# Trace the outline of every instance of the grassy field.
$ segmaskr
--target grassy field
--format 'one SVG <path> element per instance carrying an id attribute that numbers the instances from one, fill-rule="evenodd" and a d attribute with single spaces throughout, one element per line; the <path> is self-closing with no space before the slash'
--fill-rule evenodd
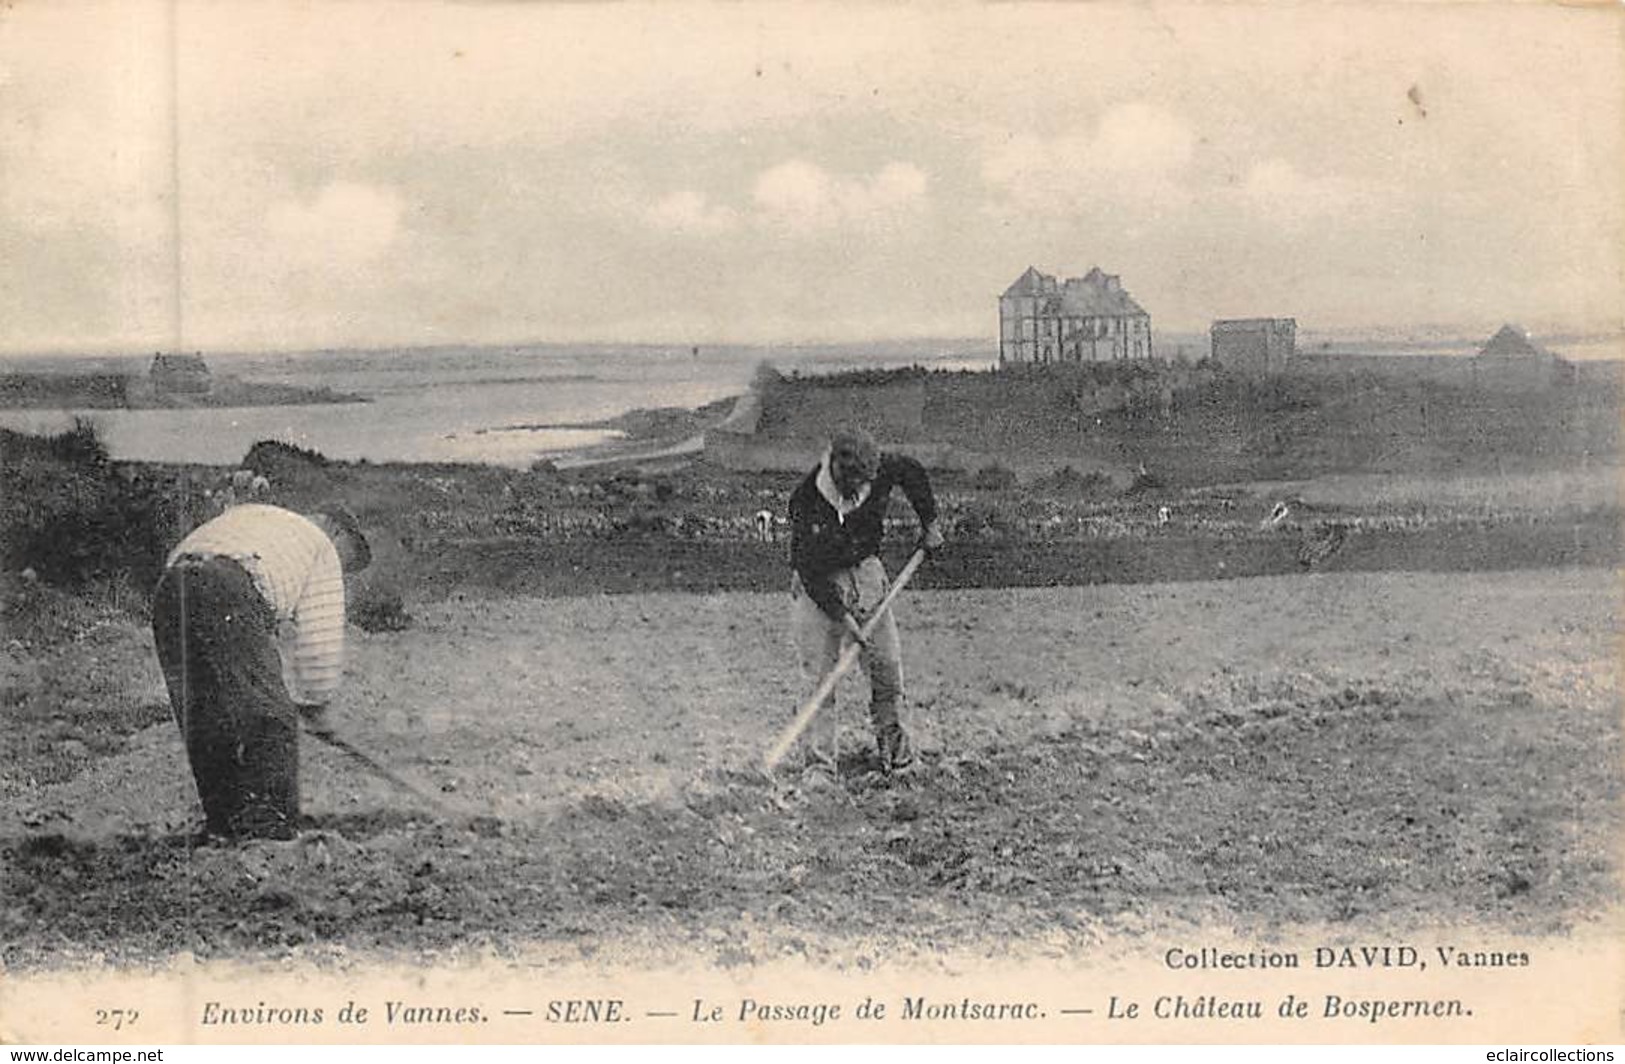
<path id="1" fill-rule="evenodd" d="M 9 588 L 8 741 L 3 766 L 1 958 L 13 970 L 99 958 L 128 963 L 171 955 L 370 956 L 426 951 L 549 949 L 732 965 L 795 957 L 835 966 L 961 948 L 1002 955 L 1085 953 L 1104 936 L 1210 924 L 1268 937 L 1308 923 L 1366 933 L 1467 921 L 1506 933 L 1552 933 L 1587 923 L 1617 901 L 1620 765 L 1616 571 L 1574 568 L 1434 575 L 1349 573 L 1136 586 L 910 592 L 900 606 L 923 773 L 893 784 L 874 774 L 851 685 L 841 779 L 759 771 L 760 758 L 809 685 L 787 653 L 783 594 L 726 593 L 447 600 L 420 606 L 409 631 L 355 635 L 352 677 L 337 711 L 345 733 L 454 810 L 440 813 L 308 740 L 302 754 L 310 832 L 297 842 L 194 849 L 195 799 L 144 631 L 124 615 L 67 604 L 38 584 Z"/>

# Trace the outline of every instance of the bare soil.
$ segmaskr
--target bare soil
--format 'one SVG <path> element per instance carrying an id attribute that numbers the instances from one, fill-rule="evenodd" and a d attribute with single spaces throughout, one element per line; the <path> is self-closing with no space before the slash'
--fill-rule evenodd
<path id="1" fill-rule="evenodd" d="M 356 632 L 349 684 L 336 710 L 344 734 L 444 806 L 443 812 L 307 739 L 302 751 L 309 830 L 296 842 L 198 846 L 199 810 L 147 636 L 137 621 L 36 586 L 7 585 L 6 740 L 0 759 L 0 960 L 13 969 L 83 962 L 143 963 L 174 955 L 336 958 L 496 950 L 607 958 L 625 949 L 731 966 L 793 956 L 839 966 L 967 948 L 994 954 L 1083 955 L 1107 937 L 1216 924 L 1267 937 L 1302 925 L 1420 927 L 1465 920 L 1510 932 L 1562 932 L 1615 905 L 1621 786 L 1617 570 L 1611 567 L 1444 574 L 1335 572 L 1238 580 L 1036 589 L 910 591 L 899 604 L 922 772 L 893 781 L 873 771 L 856 679 L 842 691 L 846 742 L 837 781 L 788 767 L 768 777 L 759 761 L 810 685 L 789 655 L 782 592 L 646 593 L 561 599 L 465 597 L 416 604 L 408 631 Z"/>

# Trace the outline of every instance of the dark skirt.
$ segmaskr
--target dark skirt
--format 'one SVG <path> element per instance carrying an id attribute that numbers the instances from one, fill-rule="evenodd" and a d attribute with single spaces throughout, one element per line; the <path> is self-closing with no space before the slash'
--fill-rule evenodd
<path id="1" fill-rule="evenodd" d="M 299 803 L 298 787 L 297 714 L 283 682 L 274 613 L 242 566 L 226 558 L 182 558 L 165 573 L 157 586 L 153 609 L 153 631 L 175 718 L 181 730 L 210 833 L 234 837 L 292 838 L 296 831 Z"/>

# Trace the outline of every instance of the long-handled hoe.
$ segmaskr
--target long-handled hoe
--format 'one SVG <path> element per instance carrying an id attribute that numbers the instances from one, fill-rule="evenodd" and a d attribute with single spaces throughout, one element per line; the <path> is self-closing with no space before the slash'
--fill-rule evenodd
<path id="1" fill-rule="evenodd" d="M 332 748 L 344 754 L 370 770 L 374 774 L 397 787 L 444 816 L 456 818 L 468 816 L 463 811 L 455 809 L 443 801 L 421 790 L 346 740 L 334 734 L 311 731 L 311 735 Z"/>
<path id="2" fill-rule="evenodd" d="M 847 642 L 837 660 L 779 737 L 764 759 L 764 769 L 771 774 L 814 718 L 841 679 L 858 660 L 863 645 L 856 639 Z M 916 550 L 900 572 L 877 607 L 860 628 L 861 638 L 866 640 L 881 620 L 896 597 L 910 580 L 926 556 L 924 550 Z"/>

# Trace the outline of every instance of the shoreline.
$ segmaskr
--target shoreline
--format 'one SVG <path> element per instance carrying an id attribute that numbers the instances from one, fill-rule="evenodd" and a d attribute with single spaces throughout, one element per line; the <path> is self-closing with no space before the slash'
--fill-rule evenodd
<path id="1" fill-rule="evenodd" d="M 533 467 L 572 470 L 622 463 L 646 462 L 698 457 L 704 453 L 705 433 L 723 423 L 746 393 L 739 393 L 693 408 L 674 406 L 630 409 L 612 417 L 589 421 L 522 423 L 501 426 L 487 431 L 592 431 L 621 433 L 620 437 L 572 448 L 554 448 L 538 453 L 532 461 Z"/>
<path id="2" fill-rule="evenodd" d="M 224 376 L 214 380 L 206 391 L 189 392 L 181 391 L 159 392 L 138 377 L 112 377 L 89 380 L 52 374 L 12 373 L 0 373 L 0 410 L 44 410 L 64 412 L 126 410 L 175 410 L 338 405 L 373 402 L 372 398 L 327 388 L 265 383 Z"/>
<path id="3" fill-rule="evenodd" d="M 732 412 L 734 405 L 747 394 L 742 392 L 695 407 L 668 406 L 654 407 L 634 407 L 614 416 L 589 421 L 529 422 L 498 426 L 486 431 L 594 430 L 622 432 L 627 439 L 654 440 L 685 435 L 719 424 Z"/>

